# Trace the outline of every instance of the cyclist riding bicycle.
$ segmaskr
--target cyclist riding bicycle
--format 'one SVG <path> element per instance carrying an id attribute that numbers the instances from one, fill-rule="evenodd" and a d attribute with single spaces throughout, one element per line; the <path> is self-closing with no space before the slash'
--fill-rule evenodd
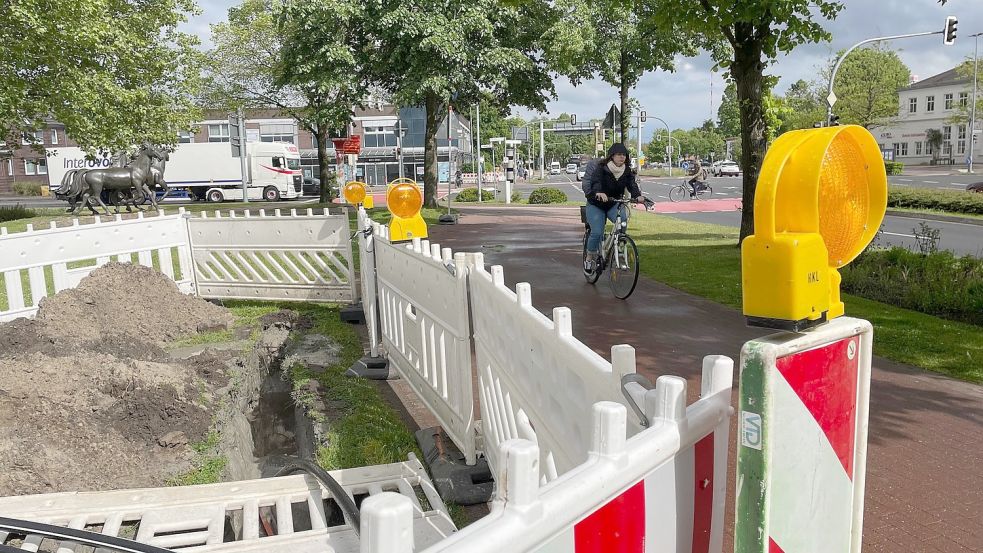
<path id="1" fill-rule="evenodd" d="M 708 176 L 707 170 L 701 165 L 699 161 L 696 161 L 695 168 L 696 171 L 692 179 L 687 182 L 691 187 L 690 197 L 694 199 L 699 191 L 706 189 L 706 183 Z"/>
<path id="2" fill-rule="evenodd" d="M 623 197 L 627 188 L 633 202 L 640 203 L 646 200 L 639 189 L 635 172 L 629 167 L 629 151 L 622 143 L 615 143 L 610 148 L 606 157 L 598 161 L 592 161 L 586 169 L 583 187 L 587 202 L 586 211 L 587 222 L 590 226 L 590 233 L 587 244 L 587 254 L 584 266 L 585 272 L 592 273 L 595 268 L 600 246 L 603 236 L 606 219 L 614 222 L 622 206 L 613 200 Z M 627 218 L 626 214 L 622 213 L 622 220 Z"/>

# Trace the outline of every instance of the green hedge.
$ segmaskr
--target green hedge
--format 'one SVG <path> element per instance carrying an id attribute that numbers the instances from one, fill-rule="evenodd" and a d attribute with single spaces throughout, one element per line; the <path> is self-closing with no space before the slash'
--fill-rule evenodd
<path id="1" fill-rule="evenodd" d="M 869 250 L 841 270 L 843 291 L 861 296 L 865 298 L 953 320 L 983 325 L 983 259 L 968 256 L 957 257 L 947 250 L 926 255 L 895 247 L 887 250 Z"/>
<path id="2" fill-rule="evenodd" d="M 901 175 L 904 168 L 904 164 L 900 162 L 890 161 L 885 160 L 885 168 L 887 175 Z"/>
<path id="3" fill-rule="evenodd" d="M 41 196 L 41 185 L 39 184 L 27 182 L 16 182 L 12 184 L 14 192 L 20 195 L 29 196 Z"/>
<path id="4" fill-rule="evenodd" d="M 5 206 L 0 206 L 0 222 L 4 222 L 29 218 L 37 216 L 37 212 L 19 205 L 14 205 L 12 206 L 9 205 Z"/>
<path id="5" fill-rule="evenodd" d="M 463 202 L 478 202 L 478 188 L 467 188 L 460 191 L 455 198 L 454 201 Z M 483 189 L 481 196 L 482 201 L 494 201 L 494 193 Z"/>
<path id="6" fill-rule="evenodd" d="M 983 214 L 983 194 L 956 190 L 941 190 L 903 187 L 890 187 L 888 195 L 888 207 L 936 210 L 956 213 Z"/>
<path id="7" fill-rule="evenodd" d="M 531 193 L 528 199 L 528 204 L 539 204 L 562 203 L 566 202 L 568 199 L 565 193 L 559 189 L 550 187 L 543 187 L 535 190 Z"/>

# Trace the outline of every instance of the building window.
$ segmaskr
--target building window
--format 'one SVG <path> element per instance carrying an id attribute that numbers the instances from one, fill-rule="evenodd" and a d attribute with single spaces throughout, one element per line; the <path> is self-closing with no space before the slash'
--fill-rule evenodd
<path id="1" fill-rule="evenodd" d="M 948 156 L 952 154 L 952 146 L 951 142 L 944 142 L 943 145 L 943 155 L 944 155 Z"/>
<path id="2" fill-rule="evenodd" d="M 295 126 L 292 124 L 260 124 L 260 142 L 282 142 L 295 143 Z"/>
<path id="3" fill-rule="evenodd" d="M 913 97 L 909 99 L 909 113 L 916 113 L 917 111 L 917 97 Z"/>
<path id="4" fill-rule="evenodd" d="M 929 112 L 934 112 L 935 104 L 935 99 L 934 95 L 932 96 L 928 96 L 926 99 L 926 111 Z"/>
<path id="5" fill-rule="evenodd" d="M 932 144 L 928 142 L 925 142 L 925 151 L 926 155 L 931 155 L 934 153 L 934 149 Z"/>
<path id="6" fill-rule="evenodd" d="M 943 140 L 947 141 L 951 140 L 952 136 L 951 129 L 952 131 L 951 126 L 943 126 L 942 131 L 943 129 Z"/>
<path id="7" fill-rule="evenodd" d="M 949 110 L 953 109 L 953 94 L 949 93 L 944 95 L 944 109 Z"/>
<path id="8" fill-rule="evenodd" d="M 43 131 L 34 131 L 32 132 L 27 132 L 23 133 L 22 140 L 22 145 L 43 144 Z"/>
<path id="9" fill-rule="evenodd" d="M 24 162 L 26 175 L 43 175 L 47 174 L 46 159 L 25 159 Z"/>
<path id="10" fill-rule="evenodd" d="M 7 170 L 8 176 L 12 176 L 14 175 L 12 159 L 7 159 Z"/>
<path id="11" fill-rule="evenodd" d="M 957 127 L 958 131 L 957 138 L 962 140 L 966 138 L 966 125 L 960 125 Z"/>
<path id="12" fill-rule="evenodd" d="M 915 153 L 916 156 L 921 156 L 922 154 L 922 142 L 918 141 L 914 143 Z"/>
<path id="13" fill-rule="evenodd" d="M 363 137 L 366 147 L 396 147 L 396 136 L 393 127 L 365 127 L 363 133 Z"/>
<path id="14" fill-rule="evenodd" d="M 963 92 L 959 93 L 959 106 L 963 108 L 967 107 L 968 105 L 968 93 L 966 92 Z"/>
<path id="15" fill-rule="evenodd" d="M 58 137 L 58 133 L 57 129 L 51 129 L 51 144 L 56 146 L 59 142 Z"/>
<path id="16" fill-rule="evenodd" d="M 900 149 L 899 156 L 907 156 L 908 154 L 908 143 L 906 142 L 904 143 L 900 143 Z"/>
<path id="17" fill-rule="evenodd" d="M 966 141 L 964 140 L 959 140 L 957 143 L 957 153 L 960 154 L 964 154 L 966 151 Z"/>
<path id="18" fill-rule="evenodd" d="M 230 142 L 229 124 L 208 124 L 208 142 Z"/>
<path id="19" fill-rule="evenodd" d="M 178 131 L 178 143 L 194 143 L 194 136 L 191 132 L 185 131 Z"/>
<path id="20" fill-rule="evenodd" d="M 892 146 L 896 156 L 897 155 L 900 150 L 900 144 L 898 143 L 893 143 Z"/>

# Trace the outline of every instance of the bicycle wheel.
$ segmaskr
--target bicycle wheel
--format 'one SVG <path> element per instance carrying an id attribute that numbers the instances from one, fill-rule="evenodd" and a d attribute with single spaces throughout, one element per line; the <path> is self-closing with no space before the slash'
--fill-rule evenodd
<path id="1" fill-rule="evenodd" d="M 683 201 L 688 195 L 688 191 L 684 185 L 676 185 L 670 189 L 668 196 L 669 196 L 670 201 L 675 202 Z"/>
<path id="2" fill-rule="evenodd" d="M 622 235 L 615 243 L 612 253 L 609 270 L 609 281 L 613 294 L 620 299 L 626 299 L 631 295 L 637 284 L 639 271 L 637 247 L 632 239 L 626 235 Z"/>
<path id="3" fill-rule="evenodd" d="M 595 270 L 593 272 L 589 273 L 586 271 L 583 272 L 585 278 L 588 283 L 593 284 L 597 281 L 600 275 L 599 267 L 595 266 Z M 585 265 L 587 256 L 587 244 L 589 237 L 590 232 L 588 228 L 585 232 L 583 240 L 583 261 Z"/>
<path id="4" fill-rule="evenodd" d="M 706 185 L 705 188 L 701 189 L 697 192 L 697 199 L 704 200 L 708 199 L 712 196 L 713 190 L 709 185 Z"/>

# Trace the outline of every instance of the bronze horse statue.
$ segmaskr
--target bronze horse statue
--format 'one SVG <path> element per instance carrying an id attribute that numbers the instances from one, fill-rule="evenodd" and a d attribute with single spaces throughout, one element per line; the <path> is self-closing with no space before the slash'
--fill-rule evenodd
<path id="1" fill-rule="evenodd" d="M 93 201 L 97 203 L 110 215 L 108 208 L 100 196 L 104 190 L 117 199 L 128 196 L 134 206 L 149 198 L 154 209 L 160 211 L 151 185 L 156 185 L 157 178 L 151 168 L 155 160 L 165 160 L 167 153 L 145 144 L 137 154 L 135 159 L 125 167 L 115 167 L 100 169 L 69 171 L 63 179 L 59 194 L 67 197 L 72 205 L 72 213 L 77 214 L 84 206 L 94 212 Z M 81 193 L 80 202 L 77 206 L 73 200 L 78 200 Z M 118 202 L 115 207 L 118 213 Z"/>

